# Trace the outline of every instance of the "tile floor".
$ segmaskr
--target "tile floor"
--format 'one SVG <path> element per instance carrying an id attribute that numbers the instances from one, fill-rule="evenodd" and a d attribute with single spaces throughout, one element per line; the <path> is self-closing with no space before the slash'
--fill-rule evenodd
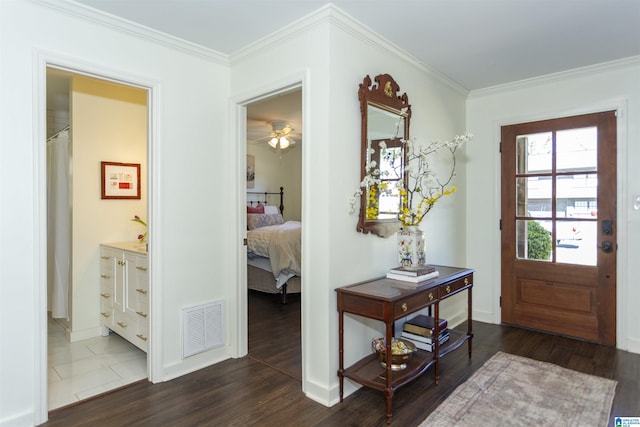
<path id="1" fill-rule="evenodd" d="M 49 317 L 48 326 L 48 403 L 49 411 L 139 380 L 147 377 L 147 354 L 113 332 L 105 337 L 98 337 L 72 343 L 66 341 L 64 326 Z"/>

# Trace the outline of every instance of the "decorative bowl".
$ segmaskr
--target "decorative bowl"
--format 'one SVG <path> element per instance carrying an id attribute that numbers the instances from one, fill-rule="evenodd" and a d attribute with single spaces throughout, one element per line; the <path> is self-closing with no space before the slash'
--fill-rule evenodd
<path id="1" fill-rule="evenodd" d="M 411 358 L 416 350 L 416 346 L 409 340 L 398 338 L 393 338 L 391 346 L 392 353 L 391 368 L 392 371 L 397 371 L 405 369 L 407 367 L 407 363 Z M 372 339 L 372 349 L 376 352 L 381 365 L 386 369 L 386 353 L 385 338 Z"/>

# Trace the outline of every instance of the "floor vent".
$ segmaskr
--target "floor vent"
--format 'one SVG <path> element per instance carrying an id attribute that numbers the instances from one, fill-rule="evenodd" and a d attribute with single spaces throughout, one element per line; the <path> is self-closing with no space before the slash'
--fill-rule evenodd
<path id="1" fill-rule="evenodd" d="M 211 303 L 182 309 L 183 329 L 183 358 L 191 356 L 222 345 L 224 344 L 224 301 L 220 301 Z"/>

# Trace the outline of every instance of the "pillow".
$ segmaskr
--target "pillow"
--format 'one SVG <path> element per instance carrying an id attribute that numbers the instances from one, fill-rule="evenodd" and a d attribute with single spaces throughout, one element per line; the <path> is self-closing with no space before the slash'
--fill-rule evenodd
<path id="1" fill-rule="evenodd" d="M 278 213 L 279 214 L 247 214 L 247 227 L 249 231 L 254 229 L 272 225 L 278 225 L 284 223 L 282 215 Z"/>
<path id="2" fill-rule="evenodd" d="M 264 213 L 267 214 L 280 214 L 279 210 L 276 206 L 272 206 L 268 205 L 264 207 Z"/>
<path id="3" fill-rule="evenodd" d="M 255 207 L 247 205 L 247 213 L 250 213 L 261 214 L 265 213 L 265 206 L 261 204 L 256 205 Z"/>

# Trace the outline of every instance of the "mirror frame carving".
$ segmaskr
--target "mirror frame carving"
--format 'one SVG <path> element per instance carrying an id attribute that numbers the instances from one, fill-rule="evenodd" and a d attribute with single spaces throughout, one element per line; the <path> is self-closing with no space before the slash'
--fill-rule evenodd
<path id="1" fill-rule="evenodd" d="M 360 179 L 365 178 L 368 152 L 368 107 L 372 105 L 395 114 L 405 117 L 404 134 L 401 138 L 408 139 L 410 126 L 411 110 L 407 94 L 398 95 L 400 88 L 396 81 L 388 74 L 380 74 L 374 78 L 375 85 L 368 74 L 359 86 L 358 96 L 360 101 L 361 117 L 361 170 Z M 390 236 L 400 229 L 400 219 L 387 219 L 367 220 L 366 215 L 367 194 L 364 190 L 360 197 L 360 210 L 357 231 L 366 234 L 371 233 L 385 238 Z M 407 165 L 407 154 L 405 150 L 403 164 Z M 407 179 L 406 172 L 403 172 L 405 183 Z M 403 114 L 402 109 L 406 109 Z"/>

